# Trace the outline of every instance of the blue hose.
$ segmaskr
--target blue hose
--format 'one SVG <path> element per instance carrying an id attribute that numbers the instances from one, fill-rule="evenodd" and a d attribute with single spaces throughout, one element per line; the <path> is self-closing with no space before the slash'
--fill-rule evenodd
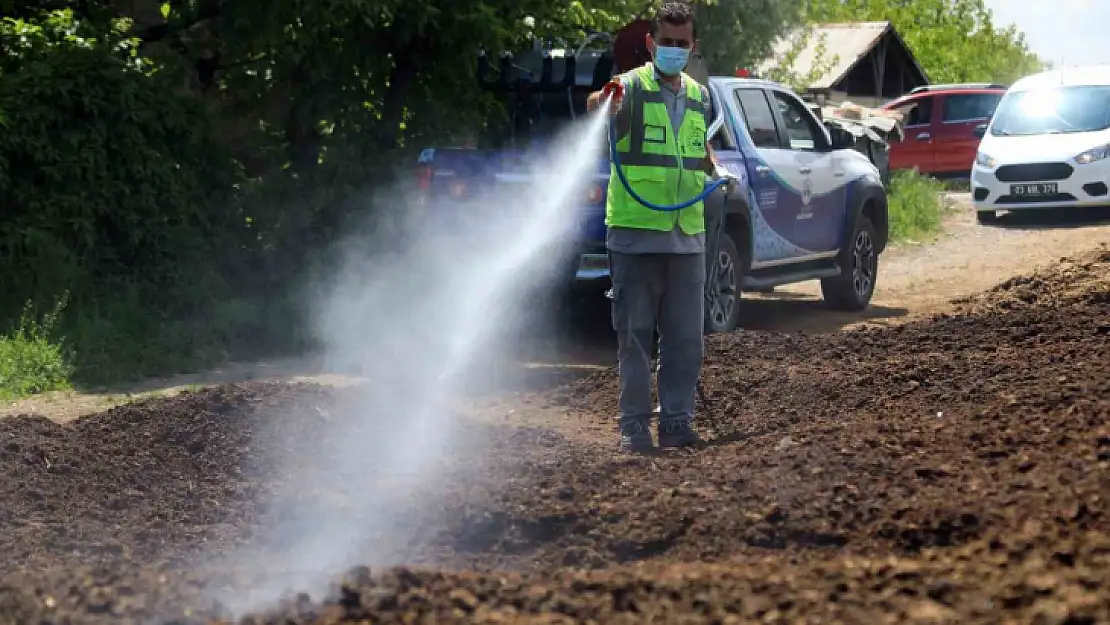
<path id="1" fill-rule="evenodd" d="M 675 205 L 663 205 L 650 202 L 644 199 L 633 190 L 620 164 L 617 148 L 617 138 L 615 128 L 611 118 L 608 123 L 608 130 L 611 158 L 619 179 L 623 186 L 630 196 L 643 206 L 656 211 L 670 212 L 684 209 L 696 203 L 704 200 L 712 193 L 729 182 L 728 178 L 722 178 L 707 185 L 704 190 L 689 200 Z"/>

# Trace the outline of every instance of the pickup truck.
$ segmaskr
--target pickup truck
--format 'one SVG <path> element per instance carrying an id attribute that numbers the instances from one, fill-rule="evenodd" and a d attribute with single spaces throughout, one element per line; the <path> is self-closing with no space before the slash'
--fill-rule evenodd
<path id="1" fill-rule="evenodd" d="M 877 280 L 878 258 L 888 243 L 887 195 L 877 167 L 853 148 L 855 136 L 840 128 L 822 123 L 797 95 L 781 84 L 750 78 L 711 76 L 706 80 L 716 117 L 708 129 L 709 140 L 720 162 L 740 179 L 739 192 L 713 194 L 706 202 L 707 227 L 711 233 L 723 217 L 724 227 L 718 243 L 708 250 L 706 330 L 712 333 L 733 331 L 740 322 L 739 298 L 743 290 L 765 291 L 781 285 L 819 279 L 826 304 L 836 310 L 861 311 L 869 305 Z M 424 150 L 419 159 L 421 185 L 434 197 L 434 211 L 465 197 L 468 182 L 480 186 L 497 178 L 515 178 L 526 175 L 520 163 L 527 150 L 503 149 L 453 148 Z M 605 289 L 609 277 L 606 251 L 605 200 L 610 168 L 605 152 L 599 152 L 597 173 L 581 202 L 581 231 L 568 258 L 550 261 L 565 264 L 567 286 Z M 585 94 L 609 78 L 586 69 L 579 101 L 571 103 L 583 115 Z M 567 102 L 565 93 L 555 101 Z"/>

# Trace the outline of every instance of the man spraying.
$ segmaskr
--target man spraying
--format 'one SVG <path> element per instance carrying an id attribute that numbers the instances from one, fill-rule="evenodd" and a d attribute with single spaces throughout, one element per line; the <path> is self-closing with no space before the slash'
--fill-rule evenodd
<path id="1" fill-rule="evenodd" d="M 660 338 L 658 382 L 660 412 L 658 430 L 660 448 L 684 447 L 701 442 L 691 423 L 703 355 L 706 232 L 703 201 L 677 211 L 664 212 L 645 207 L 627 192 L 612 165 L 606 207 L 607 242 L 611 279 L 612 321 L 617 334 L 620 383 L 620 449 L 638 453 L 654 448 L 649 427 L 653 411 L 650 360 L 656 329 Z M 707 89 L 683 72 L 696 45 L 696 29 L 691 9 L 686 3 L 666 2 L 656 13 L 645 42 L 653 61 L 614 78 L 621 88 L 606 88 L 589 96 L 587 110 L 595 110 L 611 95 L 610 109 L 616 126 L 618 159 L 629 183 L 637 195 L 652 203 L 677 206 L 703 191 L 707 174 L 736 178 L 718 165 L 707 140 L 708 121 L 714 118 Z"/>

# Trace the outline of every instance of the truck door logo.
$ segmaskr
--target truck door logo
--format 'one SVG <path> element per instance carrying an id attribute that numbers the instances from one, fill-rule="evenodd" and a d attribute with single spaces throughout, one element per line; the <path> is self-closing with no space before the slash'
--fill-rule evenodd
<path id="1" fill-rule="evenodd" d="M 803 180 L 800 196 L 802 207 L 797 217 L 797 220 L 807 220 L 812 218 L 813 214 L 811 205 L 812 199 L 812 184 L 808 177 Z"/>
<path id="2" fill-rule="evenodd" d="M 761 208 L 768 209 L 774 208 L 777 204 L 778 193 L 776 188 L 761 189 L 758 198 L 758 203 Z"/>

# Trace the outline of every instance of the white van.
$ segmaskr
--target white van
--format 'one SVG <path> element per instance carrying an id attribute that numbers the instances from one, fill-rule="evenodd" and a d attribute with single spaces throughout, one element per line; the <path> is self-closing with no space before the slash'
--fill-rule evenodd
<path id="1" fill-rule="evenodd" d="M 989 123 L 976 127 L 976 134 L 982 137 L 971 175 L 972 196 L 980 224 L 994 221 L 999 210 L 1100 205 L 1110 205 L 1110 66 L 1100 65 L 1052 70 L 1022 78 L 1008 89 Z"/>

